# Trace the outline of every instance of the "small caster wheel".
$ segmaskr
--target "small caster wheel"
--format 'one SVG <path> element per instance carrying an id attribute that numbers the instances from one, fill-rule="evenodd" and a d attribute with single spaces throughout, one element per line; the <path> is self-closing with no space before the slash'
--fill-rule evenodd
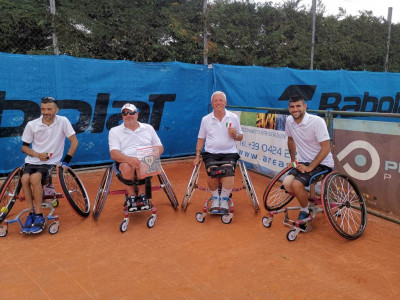
<path id="1" fill-rule="evenodd" d="M 3 230 L 5 231 L 0 231 L 0 237 L 5 237 L 8 233 L 8 229 Z"/>
<path id="2" fill-rule="evenodd" d="M 198 212 L 197 214 L 196 212 L 196 219 L 198 222 L 203 223 L 205 221 L 205 217 L 202 217 L 202 213 Z"/>
<path id="3" fill-rule="evenodd" d="M 57 233 L 58 233 L 59 229 L 59 225 L 55 222 L 54 222 L 51 224 L 50 225 L 48 229 L 49 233 L 53 235 Z"/>
<path id="4" fill-rule="evenodd" d="M 295 241 L 297 237 L 296 229 L 292 229 L 288 231 L 287 236 L 287 240 L 293 242 L 291 241 Z"/>
<path id="5" fill-rule="evenodd" d="M 148 228 L 152 228 L 155 224 L 155 218 L 156 217 L 152 216 L 148 218 L 147 224 Z"/>
<path id="6" fill-rule="evenodd" d="M 228 216 L 230 215 L 225 214 L 221 216 L 221 219 L 224 224 L 230 224 L 232 221 L 232 217 Z"/>
<path id="7" fill-rule="evenodd" d="M 126 231 L 128 227 L 128 222 L 129 221 L 126 220 L 122 221 L 120 226 L 120 230 L 122 233 L 126 232 Z"/>
<path id="8" fill-rule="evenodd" d="M 53 207 L 55 207 L 55 208 L 59 206 L 59 202 L 60 201 L 56 200 L 52 203 Z"/>
<path id="9" fill-rule="evenodd" d="M 271 220 L 267 217 L 263 217 L 262 221 L 263 225 L 267 228 L 270 228 L 272 225 L 272 220 Z"/>

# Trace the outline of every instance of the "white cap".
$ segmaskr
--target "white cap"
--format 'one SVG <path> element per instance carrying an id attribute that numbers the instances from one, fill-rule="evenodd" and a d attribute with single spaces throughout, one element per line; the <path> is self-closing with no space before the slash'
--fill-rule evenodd
<path id="1" fill-rule="evenodd" d="M 128 103 L 127 103 L 121 108 L 121 112 L 126 109 L 127 109 L 133 112 L 137 112 L 137 109 L 135 105 Z"/>

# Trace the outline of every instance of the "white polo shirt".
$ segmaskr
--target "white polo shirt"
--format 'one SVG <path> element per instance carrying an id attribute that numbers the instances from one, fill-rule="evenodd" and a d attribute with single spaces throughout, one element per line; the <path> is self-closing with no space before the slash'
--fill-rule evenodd
<path id="1" fill-rule="evenodd" d="M 130 156 L 137 157 L 137 149 L 146 147 L 155 146 L 163 146 L 157 134 L 152 126 L 148 124 L 138 122 L 140 126 L 134 131 L 130 129 L 125 127 L 123 123 L 119 125 L 112 128 L 109 133 L 109 151 L 114 150 L 118 150 L 125 155 Z"/>
<path id="2" fill-rule="evenodd" d="M 225 110 L 225 115 L 221 122 L 214 116 L 214 111 L 207 115 L 202 118 L 201 124 L 198 136 L 198 138 L 205 139 L 205 151 L 211 153 L 238 153 L 235 140 L 228 134 L 228 128 L 230 127 L 235 128 L 238 134 L 242 134 L 243 133 L 240 125 L 240 121 L 237 115 L 229 111 Z"/>
<path id="3" fill-rule="evenodd" d="M 42 122 L 43 116 L 40 117 L 27 123 L 22 136 L 22 141 L 29 144 L 32 144 L 32 149 L 39 153 L 53 153 L 49 160 L 45 161 L 40 161 L 38 157 L 33 157 L 28 155 L 25 159 L 25 163 L 36 164 L 56 164 L 60 162 L 63 155 L 65 143 L 65 139 L 75 134 L 75 132 L 69 120 L 65 117 L 56 115 L 53 123 L 48 126 Z"/>
<path id="4" fill-rule="evenodd" d="M 301 123 L 297 124 L 291 115 L 287 117 L 286 122 L 285 132 L 287 136 L 292 137 L 296 145 L 297 155 L 297 160 L 300 162 L 312 162 L 320 151 L 321 148 L 320 143 L 330 139 L 325 121 L 319 116 L 309 114 L 306 112 Z M 320 164 L 333 168 L 334 166 L 334 160 L 331 152 L 330 152 Z"/>

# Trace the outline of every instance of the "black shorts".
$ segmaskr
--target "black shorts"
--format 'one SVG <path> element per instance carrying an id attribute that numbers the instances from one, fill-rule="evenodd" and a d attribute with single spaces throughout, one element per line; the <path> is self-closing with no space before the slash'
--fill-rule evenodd
<path id="1" fill-rule="evenodd" d="M 28 164 L 28 163 L 24 165 L 23 170 L 23 174 L 27 174 L 31 175 L 35 173 L 39 173 L 43 176 L 42 177 L 41 181 L 43 185 L 44 184 L 46 180 L 50 178 L 51 176 L 51 174 L 55 167 L 55 165 L 45 164 L 40 165 L 32 164 Z"/>
<path id="2" fill-rule="evenodd" d="M 332 168 L 328 167 L 324 165 L 320 164 L 310 172 L 306 173 L 302 173 L 296 169 L 294 168 L 287 174 L 292 175 L 294 176 L 296 180 L 300 181 L 304 186 L 308 186 L 313 183 L 317 182 L 321 180 L 328 174 L 332 172 Z M 298 162 L 300 163 L 298 164 L 303 164 L 307 166 L 311 163 Z"/>
<path id="3" fill-rule="evenodd" d="M 220 153 L 216 154 L 205 152 L 202 154 L 202 158 L 205 164 L 206 169 L 206 171 L 208 167 L 213 165 L 212 162 L 227 161 L 231 162 L 234 167 L 235 168 L 236 168 L 236 164 L 239 159 L 240 159 L 240 155 L 237 153 Z"/>
<path id="4" fill-rule="evenodd" d="M 129 186 L 145 184 L 145 179 L 138 180 L 136 172 L 135 171 L 134 180 L 127 179 L 123 178 L 121 173 L 119 169 L 120 163 L 116 161 L 114 161 L 115 166 L 116 170 L 116 175 L 119 180 L 124 184 Z"/>

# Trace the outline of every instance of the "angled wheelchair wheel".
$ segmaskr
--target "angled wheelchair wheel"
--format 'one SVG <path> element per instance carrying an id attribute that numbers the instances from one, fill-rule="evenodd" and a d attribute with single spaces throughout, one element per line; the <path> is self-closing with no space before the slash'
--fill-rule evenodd
<path id="1" fill-rule="evenodd" d="M 84 217 L 88 216 L 90 212 L 90 205 L 89 198 L 85 189 L 81 181 L 73 170 L 69 166 L 64 173 L 62 166 L 57 168 L 57 175 L 59 183 L 62 188 L 63 195 L 68 201 L 74 210 L 80 215 Z"/>
<path id="2" fill-rule="evenodd" d="M 336 172 L 332 172 L 324 179 L 321 198 L 323 202 L 324 213 L 333 229 L 342 237 L 351 240 L 357 239 L 365 230 L 367 222 L 367 211 L 365 202 L 360 192 L 358 187 L 351 178 L 344 174 Z"/>
<path id="3" fill-rule="evenodd" d="M 7 216 L 15 203 L 22 186 L 21 182 L 21 178 L 22 168 L 18 167 L 11 172 L 6 179 L 0 189 L 0 222 L 2 222 Z"/>
<path id="4" fill-rule="evenodd" d="M 291 167 L 287 167 L 280 172 L 272 178 L 270 182 L 266 188 L 263 195 L 264 206 L 267 211 L 272 211 L 277 210 L 283 207 L 291 201 L 294 197 L 285 190 L 283 186 L 283 181 L 286 176 L 291 169 Z"/>
<path id="5" fill-rule="evenodd" d="M 192 172 L 191 178 L 190 178 L 186 192 L 184 198 L 182 202 L 182 208 L 185 212 L 189 204 L 192 196 L 193 196 L 194 192 L 198 185 L 199 176 L 200 170 L 201 162 L 195 166 Z"/>
<path id="6" fill-rule="evenodd" d="M 98 219 L 105 204 L 108 193 L 110 188 L 113 175 L 113 165 L 109 165 L 104 173 L 95 199 L 93 208 L 92 213 L 94 220 Z"/>
<path id="7" fill-rule="evenodd" d="M 258 212 L 260 208 L 259 207 L 259 202 L 252 183 L 248 174 L 247 169 L 244 163 L 245 162 L 240 161 L 238 162 L 242 177 L 242 182 L 245 189 L 250 198 L 251 201 L 256 212 Z"/>
<path id="8" fill-rule="evenodd" d="M 161 186 L 168 198 L 172 206 L 175 210 L 178 208 L 179 204 L 176 196 L 174 192 L 166 174 L 164 170 L 162 168 L 162 173 L 158 175 L 158 178 Z"/>

